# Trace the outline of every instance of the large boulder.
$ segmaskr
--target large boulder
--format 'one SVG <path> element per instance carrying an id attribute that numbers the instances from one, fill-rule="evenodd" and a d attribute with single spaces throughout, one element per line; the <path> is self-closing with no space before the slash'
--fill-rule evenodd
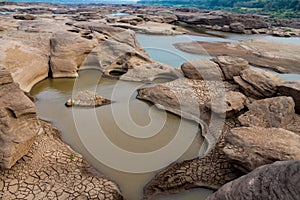
<path id="1" fill-rule="evenodd" d="M 275 95 L 277 90 L 276 86 L 279 84 L 283 83 L 283 80 L 279 77 L 271 72 L 265 71 L 267 70 L 257 69 L 246 69 L 241 72 L 240 78 L 238 77 L 234 77 L 235 82 L 240 85 L 241 89 L 244 91 L 247 96 L 250 96 L 256 98 L 262 98 L 271 97 Z"/>
<path id="2" fill-rule="evenodd" d="M 24 93 L 13 80 L 9 72 L 2 68 L 0 70 L 0 106 L 0 151 L 0 167 L 5 168 L 10 168 L 22 157 L 27 153 L 31 146 L 34 142 L 37 135 L 42 132 L 41 126 L 37 116 L 36 110 L 34 104 Z"/>
<path id="3" fill-rule="evenodd" d="M 278 128 L 247 127 L 240 127 L 231 129 L 230 133 L 225 136 L 225 146 L 223 150 L 226 155 L 237 168 L 243 171 L 248 172 L 253 170 L 260 166 L 271 163 L 275 161 L 294 160 L 300 160 L 300 136 L 290 131 L 284 129 Z"/>
<path id="4" fill-rule="evenodd" d="M 242 71 L 249 68 L 249 62 L 244 59 L 236 57 L 228 56 L 219 56 L 213 59 L 214 63 L 215 62 L 219 65 L 223 72 L 226 80 L 233 80 L 234 75 L 235 76 L 239 76 L 241 72 Z"/>
<path id="5" fill-rule="evenodd" d="M 226 117 L 230 117 L 237 113 L 243 109 L 246 103 L 246 96 L 239 92 L 234 91 L 230 91 L 225 93 L 225 97 L 216 97 L 216 99 L 214 102 L 208 101 L 205 104 L 206 107 L 210 109 L 214 112 L 218 114 L 222 114 L 226 113 Z M 223 105 L 219 102 L 224 102 L 225 100 L 225 105 Z"/>
<path id="6" fill-rule="evenodd" d="M 222 71 L 218 65 L 214 62 L 208 59 L 199 59 L 201 60 L 196 60 L 188 62 L 183 63 L 181 66 L 181 68 L 185 76 L 186 77 L 190 79 L 205 80 L 222 80 L 224 79 Z"/>
<path id="7" fill-rule="evenodd" d="M 260 100 L 254 101 L 252 104 L 248 105 L 249 111 L 242 115 L 238 117 L 238 118 L 242 125 L 247 126 L 257 126 L 269 128 L 273 127 L 277 127 L 277 128 L 286 126 L 287 124 L 291 123 L 295 113 L 294 109 L 295 105 L 294 100 L 290 97 L 282 96 L 280 97 L 276 97 Z"/>
<path id="8" fill-rule="evenodd" d="M 78 77 L 77 71 L 83 61 L 96 45 L 96 41 L 86 39 L 75 33 L 67 32 L 58 32 L 53 35 L 50 41 L 51 48 L 50 63 L 51 70 L 53 78 L 64 77 Z"/>
<path id="9" fill-rule="evenodd" d="M 234 199 L 237 200 L 270 199 L 274 200 L 291 199 L 299 199 L 300 195 L 300 184 L 299 180 L 300 172 L 300 161 L 279 161 L 272 164 L 260 167 L 252 172 L 233 181 L 228 183 L 222 187 L 215 193 L 208 197 L 207 200 L 230 200 Z"/>
<path id="10" fill-rule="evenodd" d="M 300 114 L 300 81 L 295 81 L 291 82 L 286 82 L 278 85 L 277 88 L 279 94 L 282 95 L 286 96 L 290 96 L 294 99 L 295 105 L 295 109 L 296 113 Z"/>

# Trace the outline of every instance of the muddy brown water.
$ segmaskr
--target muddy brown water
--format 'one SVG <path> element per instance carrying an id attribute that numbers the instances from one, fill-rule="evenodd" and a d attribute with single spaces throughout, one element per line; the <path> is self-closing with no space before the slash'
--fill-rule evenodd
<path id="1" fill-rule="evenodd" d="M 61 78 L 63 79 L 47 79 L 39 83 L 30 92 L 38 98 L 36 104 L 40 118 L 52 121 L 62 132 L 62 139 L 74 149 L 79 152 L 98 170 L 106 176 L 114 180 L 119 186 L 125 198 L 134 200 L 142 198 L 142 190 L 146 183 L 152 179 L 158 170 L 177 160 L 184 160 L 193 158 L 199 155 L 199 150 L 203 140 L 200 133 L 199 127 L 196 123 L 186 120 L 172 114 L 159 110 L 151 104 L 136 99 L 136 89 L 145 85 L 140 83 L 128 82 L 100 78 L 102 74 L 96 70 L 84 70 L 79 73 L 79 78 L 75 79 Z M 115 101 L 110 105 L 104 106 L 93 109 L 73 108 L 68 108 L 64 106 L 65 101 L 71 96 L 73 90 L 95 90 L 104 97 Z M 212 191 L 199 188 L 179 195 L 170 195 L 173 197 L 159 197 L 159 199 L 205 199 Z M 111 146 L 116 146 L 128 153 L 129 155 L 116 151 L 104 142 L 105 138 L 111 142 Z M 173 146 L 171 145 L 168 150 L 161 150 L 166 146 L 173 142 Z M 135 154 L 142 155 L 139 157 L 129 156 Z M 146 155 L 149 151 L 153 155 Z M 145 154 L 145 159 L 140 157 Z"/>
<path id="2" fill-rule="evenodd" d="M 151 104 L 136 99 L 136 89 L 147 85 L 140 83 L 112 80 L 101 77 L 101 73 L 96 70 L 84 70 L 79 72 L 79 77 L 75 79 L 68 78 L 54 79 L 47 79 L 35 85 L 30 93 L 37 97 L 36 105 L 41 118 L 52 121 L 62 132 L 62 139 L 74 149 L 84 156 L 96 169 L 117 183 L 126 199 L 133 200 L 141 199 L 143 188 L 155 175 L 160 169 L 175 161 L 179 161 L 193 158 L 199 155 L 199 150 L 203 141 L 197 124 L 166 112 L 159 110 Z M 233 34 L 228 34 L 225 38 L 190 36 L 151 36 L 138 34 L 137 37 L 142 46 L 153 59 L 177 67 L 185 61 L 210 56 L 206 55 L 201 56 L 182 52 L 174 48 L 173 44 L 177 42 L 188 42 L 193 40 L 214 42 L 219 41 L 236 41 L 259 36 L 248 36 Z M 66 108 L 63 103 L 77 90 L 94 90 L 104 97 L 113 100 L 113 104 L 93 109 L 73 108 Z M 206 189 L 193 189 L 177 195 L 166 195 L 155 198 L 161 200 L 166 199 L 183 200 L 204 199 L 213 191 Z M 299 75 L 284 75 L 284 80 L 300 80 Z M 299 38 L 286 41 L 298 42 Z M 158 80 L 156 83 L 170 81 L 168 80 Z"/>

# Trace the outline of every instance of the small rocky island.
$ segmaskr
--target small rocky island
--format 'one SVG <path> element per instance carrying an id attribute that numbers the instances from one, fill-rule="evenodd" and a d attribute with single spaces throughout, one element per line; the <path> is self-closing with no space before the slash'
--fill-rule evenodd
<path id="1" fill-rule="evenodd" d="M 272 24 L 265 16 L 183 8 L 153 7 L 130 5 L 79 5 L 74 7 L 60 4 L 0 3 L 0 93 L 0 199 L 125 199 L 116 182 L 98 172 L 79 154 L 61 140 L 59 130 L 50 123 L 39 118 L 36 107 L 29 93 L 34 85 L 47 78 L 76 78 L 79 70 L 97 69 L 103 73 L 103 77 L 128 81 L 151 82 L 159 78 L 169 78 L 167 82 L 137 89 L 137 98 L 154 104 L 159 108 L 196 122 L 200 127 L 208 147 L 199 157 L 172 164 L 158 173 L 144 188 L 144 199 L 152 199 L 157 195 L 183 192 L 192 188 L 203 187 L 216 191 L 207 199 L 300 199 L 300 81 L 292 81 L 286 82 L 272 72 L 261 68 L 266 68 L 282 73 L 300 73 L 300 49 L 299 45 L 256 39 L 238 42 L 218 43 L 194 42 L 189 44 L 179 43 L 174 46 L 180 50 L 201 55 L 205 49 L 212 57 L 186 62 L 177 68 L 153 60 L 138 43 L 135 33 L 163 35 L 191 34 L 209 36 L 199 29 L 246 34 L 266 34 L 285 37 L 299 37 L 300 27 L 285 27 L 280 24 Z M 67 106 L 89 106 L 93 107 L 110 104 L 110 100 L 106 99 L 91 91 L 81 91 L 66 102 Z M 114 13 L 126 13 L 123 15 L 110 15 Z M 259 67 L 254 69 L 250 64 Z"/>

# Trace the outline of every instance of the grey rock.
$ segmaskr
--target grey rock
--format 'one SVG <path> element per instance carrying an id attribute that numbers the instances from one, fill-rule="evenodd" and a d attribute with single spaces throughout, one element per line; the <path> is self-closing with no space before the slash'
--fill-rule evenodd
<path id="1" fill-rule="evenodd" d="M 300 198 L 300 184 L 299 180 L 300 172 L 300 161 L 279 161 L 272 164 L 263 166 L 255 170 L 248 174 L 228 183 L 221 188 L 215 193 L 208 197 L 207 200 L 233 200 L 231 199 L 240 200 L 254 200 L 252 199 L 261 200 L 269 199 L 276 200 L 283 200 L 281 199 L 290 200 L 295 200 Z"/>

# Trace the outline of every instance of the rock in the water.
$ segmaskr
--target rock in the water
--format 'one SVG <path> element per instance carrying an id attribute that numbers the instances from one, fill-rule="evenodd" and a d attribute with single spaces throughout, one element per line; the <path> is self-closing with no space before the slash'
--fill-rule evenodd
<path id="1" fill-rule="evenodd" d="M 22 157 L 27 153 L 31 146 L 34 142 L 37 135 L 42 132 L 41 126 L 37 116 L 36 110 L 34 104 L 14 82 L 10 74 L 4 69 L 0 67 L 0 106 L 1 104 L 0 113 L 0 167 L 5 168 L 10 168 Z"/>
<path id="2" fill-rule="evenodd" d="M 251 171 L 262 165 L 269 164 L 275 161 L 294 160 L 300 160 L 300 136 L 290 131 L 284 129 L 278 128 L 247 127 L 241 127 L 237 128 L 231 129 L 230 134 L 225 135 L 225 146 L 223 150 L 226 155 L 238 169 L 247 172 Z"/>
<path id="3" fill-rule="evenodd" d="M 277 90 L 276 86 L 279 84 L 283 83 L 283 81 L 281 78 L 274 74 L 265 70 L 259 69 L 247 69 L 242 71 L 240 77 L 242 78 L 235 78 L 236 83 L 239 84 L 242 89 L 245 93 L 247 95 L 256 98 L 262 98 L 271 97 L 275 95 Z"/>
<path id="4" fill-rule="evenodd" d="M 214 62 L 208 59 L 203 59 L 199 60 L 196 60 L 184 63 L 181 66 L 181 68 L 185 76 L 190 79 L 205 80 L 209 81 L 210 80 L 222 80 L 224 79 L 222 71 L 218 65 Z"/>
<path id="5" fill-rule="evenodd" d="M 178 43 L 174 44 L 175 47 L 183 51 L 195 54 L 207 55 L 208 54 L 212 56 L 224 56 L 222 55 L 234 56 L 242 58 L 248 61 L 252 65 L 260 67 L 269 68 L 280 72 L 289 73 L 300 73 L 299 63 L 300 57 L 300 45 L 296 44 L 274 41 L 263 39 L 252 39 L 239 42 L 200 42 Z"/>
<path id="6" fill-rule="evenodd" d="M 289 199 L 291 200 L 300 198 L 300 183 L 299 179 L 300 175 L 300 161 L 279 161 L 272 164 L 263 166 L 246 175 L 226 184 L 215 193 L 208 197 L 207 200 L 250 200 L 257 199 L 263 200 L 267 199 L 278 200 Z"/>
<path id="7" fill-rule="evenodd" d="M 294 81 L 292 82 L 286 82 L 278 85 L 277 88 L 279 94 L 281 95 L 290 96 L 294 99 L 295 105 L 295 109 L 296 113 L 300 114 L 300 81 Z"/>
<path id="8" fill-rule="evenodd" d="M 243 109 L 246 103 L 246 97 L 242 93 L 233 91 L 230 91 L 225 93 L 225 97 L 215 97 L 217 98 L 212 105 L 212 103 L 213 102 L 209 101 L 205 103 L 206 107 L 210 109 L 214 112 L 219 114 L 223 114 L 226 113 L 226 116 L 229 117 L 236 113 L 237 113 Z M 225 100 L 225 106 L 221 106 L 223 105 L 219 103 L 221 102 L 224 102 Z"/>
<path id="9" fill-rule="evenodd" d="M 232 32 L 237 33 L 244 33 L 245 29 L 245 25 L 239 22 L 234 22 L 236 23 L 231 23 L 229 26 Z"/>
<path id="10" fill-rule="evenodd" d="M 294 101 L 291 97 L 281 96 L 282 97 L 277 97 L 260 100 L 254 101 L 252 104 L 248 105 L 249 111 L 242 115 L 238 117 L 238 118 L 242 125 L 247 126 L 258 126 L 268 128 L 274 127 L 279 128 L 285 126 L 291 122 L 295 113 L 294 109 L 295 105 Z"/>
<path id="11" fill-rule="evenodd" d="M 234 75 L 235 76 L 239 76 L 241 72 L 242 71 L 249 68 L 249 62 L 241 58 L 229 56 L 219 56 L 213 59 L 213 61 L 217 63 L 219 65 L 223 72 L 226 80 L 233 80 Z"/>
<path id="12" fill-rule="evenodd" d="M 50 65 L 53 78 L 62 77 L 78 77 L 77 71 L 80 65 L 86 57 L 92 50 L 96 44 L 95 45 L 95 41 L 88 40 L 81 37 L 77 34 L 69 32 L 58 32 L 53 35 L 50 41 L 51 46 Z"/>
<path id="13" fill-rule="evenodd" d="M 76 106 L 83 107 L 96 107 L 109 104 L 111 103 L 111 101 L 102 97 L 95 92 L 89 91 L 81 91 L 72 96 L 72 98 L 66 101 L 65 105 L 68 107 Z"/>

